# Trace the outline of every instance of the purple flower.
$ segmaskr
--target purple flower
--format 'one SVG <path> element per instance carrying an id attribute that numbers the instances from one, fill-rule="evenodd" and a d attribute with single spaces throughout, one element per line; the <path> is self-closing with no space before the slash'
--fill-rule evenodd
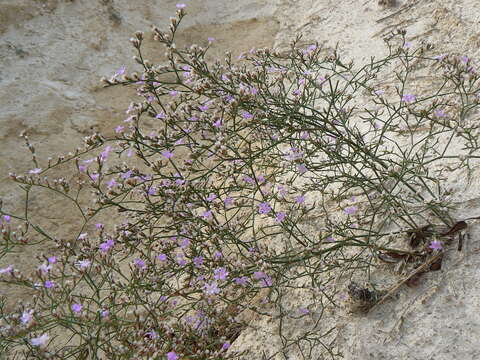
<path id="1" fill-rule="evenodd" d="M 221 119 L 217 120 L 217 121 L 213 123 L 213 126 L 218 128 L 222 126 L 222 119 Z"/>
<path id="2" fill-rule="evenodd" d="M 225 207 L 226 206 L 228 206 L 233 204 L 234 203 L 234 199 L 231 197 L 226 197 L 224 200 Z"/>
<path id="3" fill-rule="evenodd" d="M 44 284 L 45 288 L 49 289 L 54 287 L 55 285 L 53 281 L 48 280 L 44 282 Z"/>
<path id="4" fill-rule="evenodd" d="M 305 202 L 306 198 L 304 195 L 302 195 L 297 197 L 296 197 L 295 201 L 300 204 Z"/>
<path id="5" fill-rule="evenodd" d="M 272 210 L 268 202 L 263 202 L 258 205 L 258 210 L 260 214 L 266 214 L 270 212 Z"/>
<path id="6" fill-rule="evenodd" d="M 102 252 L 106 252 L 111 248 L 114 246 L 114 241 L 112 239 L 108 239 L 107 241 L 100 244 L 99 248 Z"/>
<path id="7" fill-rule="evenodd" d="M 8 215 L 4 215 L 3 218 L 6 223 L 10 223 L 11 217 Z"/>
<path id="8" fill-rule="evenodd" d="M 91 261 L 87 259 L 84 260 L 81 260 L 76 263 L 76 266 L 81 267 L 79 268 L 84 269 L 88 267 L 89 265 L 90 267 Z"/>
<path id="9" fill-rule="evenodd" d="M 352 215 L 356 213 L 357 209 L 357 207 L 355 206 L 350 206 L 352 207 L 348 207 L 344 209 L 344 213 L 348 215 Z"/>
<path id="10" fill-rule="evenodd" d="M 225 280 L 227 277 L 229 273 L 224 267 L 222 267 L 214 270 L 214 278 L 217 280 Z"/>
<path id="11" fill-rule="evenodd" d="M 434 111 L 434 115 L 437 117 L 445 117 L 446 115 L 447 114 L 443 111 L 439 109 L 438 109 Z"/>
<path id="12" fill-rule="evenodd" d="M 286 215 L 286 213 L 284 212 L 278 212 L 276 215 L 276 221 L 280 223 L 285 219 Z"/>
<path id="13" fill-rule="evenodd" d="M 13 265 L 9 265 L 9 266 L 5 268 L 1 268 L 0 270 L 0 274 L 7 273 L 12 273 L 13 269 Z"/>
<path id="14" fill-rule="evenodd" d="M 215 41 L 215 38 L 211 37 L 209 37 L 206 39 L 210 42 L 211 42 Z"/>
<path id="15" fill-rule="evenodd" d="M 202 265 L 204 261 L 204 258 L 202 256 L 198 256 L 193 259 L 193 261 L 194 265 L 198 267 Z"/>
<path id="16" fill-rule="evenodd" d="M 125 73 L 126 69 L 126 68 L 123 64 L 117 71 L 114 75 L 116 78 L 116 76 L 123 75 Z"/>
<path id="17" fill-rule="evenodd" d="M 218 259 L 222 257 L 222 253 L 221 252 L 217 250 L 214 254 L 214 256 L 217 260 Z"/>
<path id="18" fill-rule="evenodd" d="M 228 350 L 226 349 L 230 348 L 231 344 L 229 342 L 225 342 L 222 346 L 222 350 Z"/>
<path id="19" fill-rule="evenodd" d="M 305 165 L 306 164 L 299 164 L 298 166 L 297 164 L 297 169 L 300 174 L 303 174 L 308 171 L 308 170 Z"/>
<path id="20" fill-rule="evenodd" d="M 217 196 L 213 193 L 212 193 L 205 199 L 210 202 L 214 200 Z"/>
<path id="21" fill-rule="evenodd" d="M 250 113 L 246 111 L 243 111 L 242 113 L 242 117 L 245 119 L 249 119 L 253 118 L 253 115 Z"/>
<path id="22" fill-rule="evenodd" d="M 177 354 L 173 351 L 172 351 L 168 353 L 167 354 L 167 360 L 177 360 L 178 358 Z M 178 6 L 179 5 L 185 5 L 183 4 L 177 4 L 177 8 Z"/>
<path id="23" fill-rule="evenodd" d="M 115 187 L 117 183 L 115 179 L 113 177 L 107 184 L 108 189 L 110 189 L 114 187 L 114 185 Z"/>
<path id="24" fill-rule="evenodd" d="M 24 311 L 20 319 L 22 323 L 22 324 L 26 324 L 30 322 L 32 318 L 32 313 L 33 315 L 34 310 L 30 310 L 28 311 Z"/>
<path id="25" fill-rule="evenodd" d="M 299 311 L 301 314 L 305 315 L 311 312 L 306 308 L 300 308 Z"/>
<path id="26" fill-rule="evenodd" d="M 36 168 L 34 169 L 29 171 L 30 174 L 38 174 L 43 170 L 40 168 Z"/>
<path id="27" fill-rule="evenodd" d="M 96 229 L 101 229 L 105 226 L 101 223 L 98 223 L 95 225 Z"/>
<path id="28" fill-rule="evenodd" d="M 441 241 L 437 240 L 433 240 L 430 244 L 429 247 L 430 249 L 437 250 L 439 251 L 443 249 L 443 245 Z"/>
<path id="29" fill-rule="evenodd" d="M 234 278 L 233 281 L 238 285 L 246 285 L 248 282 L 248 278 L 247 276 L 243 276 L 240 278 Z"/>
<path id="30" fill-rule="evenodd" d="M 406 103 L 411 103 L 415 101 L 416 101 L 416 96 L 411 94 L 405 94 L 404 96 L 403 94 L 402 101 Z"/>
<path id="31" fill-rule="evenodd" d="M 186 7 L 186 4 L 182 3 L 178 3 L 180 4 L 176 4 L 176 6 L 178 9 L 182 9 Z M 174 357 L 176 358 L 168 358 L 168 360 L 175 360 L 178 358 Z M 174 352 L 173 354 L 175 354 Z"/>
<path id="32" fill-rule="evenodd" d="M 154 117 L 157 119 L 165 119 L 166 117 L 165 113 L 162 112 L 158 114 Z"/>
<path id="33" fill-rule="evenodd" d="M 88 234 L 86 233 L 81 233 L 78 237 L 77 239 L 80 240 L 85 240 L 87 238 Z"/>
<path id="34" fill-rule="evenodd" d="M 212 211 L 210 210 L 208 210 L 206 211 L 201 215 L 206 219 L 210 219 L 212 216 Z"/>
<path id="35" fill-rule="evenodd" d="M 163 151 L 161 153 L 165 158 L 170 159 L 173 157 L 173 152 L 171 152 L 167 150 Z"/>
<path id="36" fill-rule="evenodd" d="M 147 193 L 151 196 L 156 194 L 157 192 L 157 190 L 155 186 L 150 186 Z"/>
<path id="37" fill-rule="evenodd" d="M 41 346 L 45 345 L 45 344 L 48 340 L 49 339 L 49 335 L 48 334 L 44 334 L 38 337 L 30 339 L 30 343 L 34 346 Z"/>
<path id="38" fill-rule="evenodd" d="M 102 151 L 100 155 L 100 159 L 102 162 L 106 160 L 108 158 L 109 154 L 109 153 L 111 150 L 111 146 L 106 146 L 106 148 Z"/>
<path id="39" fill-rule="evenodd" d="M 109 316 L 109 310 L 103 310 L 101 311 L 101 315 L 104 319 L 105 318 Z"/>
<path id="40" fill-rule="evenodd" d="M 77 303 L 73 304 L 72 303 L 71 309 L 76 313 L 80 313 L 83 307 L 81 304 Z"/>
<path id="41" fill-rule="evenodd" d="M 219 293 L 220 291 L 220 290 L 216 281 L 214 281 L 210 284 L 208 284 L 208 283 L 204 285 L 204 290 L 207 295 L 214 295 Z"/>
<path id="42" fill-rule="evenodd" d="M 170 96 L 172 96 L 173 97 L 178 95 L 178 91 L 174 90 L 173 90 L 169 92 Z"/>
<path id="43" fill-rule="evenodd" d="M 123 131 L 125 128 L 125 127 L 120 125 L 116 127 L 115 128 L 115 133 L 118 133 L 116 134 L 123 132 Z"/>
<path id="44" fill-rule="evenodd" d="M 134 264 L 139 268 L 143 270 L 144 269 L 147 267 L 145 262 L 141 259 L 138 258 L 134 260 Z"/>
<path id="45" fill-rule="evenodd" d="M 163 262 L 167 260 L 167 255 L 163 253 L 162 253 L 158 255 L 157 254 L 157 259 Z"/>

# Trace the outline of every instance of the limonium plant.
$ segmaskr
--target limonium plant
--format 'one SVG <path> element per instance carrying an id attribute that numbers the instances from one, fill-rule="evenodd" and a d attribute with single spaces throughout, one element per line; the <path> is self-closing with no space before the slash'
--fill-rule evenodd
<path id="1" fill-rule="evenodd" d="M 33 169 L 24 175 L 9 174 L 26 192 L 25 213 L 13 214 L 0 207 L 0 227 L 2 234 L 0 280 L 6 288 L 22 288 L 32 296 L 8 306 L 7 296 L 0 303 L 0 352 L 15 358 L 76 359 L 192 359 L 313 358 L 339 358 L 342 352 L 335 342 L 337 329 L 331 315 L 342 307 L 345 280 L 359 278 L 370 283 L 385 254 L 427 258 L 443 251 L 449 241 L 435 236 L 420 251 L 405 246 L 405 239 L 426 224 L 451 227 L 455 221 L 451 216 L 452 178 L 465 176 L 467 186 L 479 159 L 478 126 L 471 119 L 478 106 L 478 76 L 471 59 L 452 55 L 435 56 L 430 45 L 422 44 L 415 50 L 405 41 L 405 31 L 395 31 L 386 40 L 388 55 L 359 67 L 342 59 L 337 49 L 323 48 L 318 43 L 300 46 L 299 37 L 287 51 L 255 49 L 234 59 L 228 52 L 224 59 L 208 62 L 205 56 L 215 40 L 210 37 L 204 46 L 194 45 L 181 49 L 175 44 L 175 35 L 187 9 L 180 4 L 167 32 L 153 26 L 152 37 L 166 48 L 166 62 L 157 65 L 145 58 L 142 48 L 146 35 L 138 31 L 131 40 L 136 52 L 137 73 L 122 67 L 109 79 L 102 79 L 104 86 L 135 86 L 138 95 L 128 106 L 126 119 L 119 119 L 111 137 L 97 133 L 85 138 L 85 146 L 55 160 L 41 160 L 26 133 L 22 135 L 33 156 Z M 69 239 L 59 239 L 30 218 L 29 195 L 40 188 L 69 201 L 81 213 L 82 225 Z M 239 344 L 242 334 L 254 330 L 256 318 L 267 317 L 277 324 L 271 334 L 272 344 L 259 353 Z M 8 262 L 10 254 L 44 243 L 55 244 L 55 252 L 40 255 L 37 269 L 30 274 Z M 418 88 L 417 75 L 424 73 L 433 79 L 427 90 Z M 55 170 L 67 165 L 72 176 L 57 177 Z M 97 222 L 100 215 L 109 213 L 113 223 Z"/>

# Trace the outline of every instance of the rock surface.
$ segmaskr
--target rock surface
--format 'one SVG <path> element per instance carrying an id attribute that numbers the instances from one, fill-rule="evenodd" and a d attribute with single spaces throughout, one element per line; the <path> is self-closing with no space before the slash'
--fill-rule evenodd
<path id="1" fill-rule="evenodd" d="M 37 150 L 41 164 L 49 156 L 67 152 L 80 145 L 82 138 L 94 129 L 109 134 L 121 122 L 133 94 L 120 87 L 102 89 L 98 81 L 103 76 L 111 76 L 122 64 L 133 70 L 133 50 L 128 41 L 135 30 L 148 31 L 151 24 L 163 27 L 174 12 L 176 1 L 118 0 L 3 0 L 0 4 L 0 119 L 0 195 L 8 212 L 20 211 L 23 194 L 7 177 L 9 172 L 21 173 L 34 167 L 19 135 L 25 129 Z M 236 54 L 254 47 L 285 47 L 297 34 L 302 33 L 304 42 L 317 41 L 334 47 L 337 42 L 342 53 L 360 63 L 387 52 L 381 37 L 397 27 L 408 29 L 407 38 L 414 46 L 423 41 L 435 44 L 437 53 L 451 53 L 477 57 L 480 46 L 480 3 L 473 0 L 401 0 L 395 1 L 319 0 L 271 0 L 266 2 L 251 0 L 224 1 L 212 0 L 187 0 L 189 15 L 180 35 L 181 43 L 206 43 L 208 36 L 216 37 L 212 57 L 221 56 L 226 49 Z M 352 317 L 339 312 L 333 319 L 340 330 L 338 340 L 345 359 L 480 359 L 478 344 L 480 336 L 479 293 L 478 289 L 480 257 L 475 241 L 480 236 L 478 226 L 472 223 L 471 244 L 467 244 L 463 252 L 448 254 L 441 275 L 429 278 L 419 289 L 402 290 L 397 301 L 382 306 L 365 317 Z M 38 193 L 31 200 L 49 229 L 57 235 L 71 241 L 75 232 L 76 209 L 67 210 Z M 259 320 L 258 325 L 261 331 L 244 333 L 234 344 L 234 350 L 251 349 L 260 357 L 263 349 L 274 346 L 276 342 L 263 333 L 274 332 L 273 323 Z M 479 214 L 478 193 L 462 194 L 458 217 Z M 7 260 L 26 267 L 33 262 L 24 254 Z M 151 61 L 162 61 L 162 53 L 152 45 L 148 54 Z"/>

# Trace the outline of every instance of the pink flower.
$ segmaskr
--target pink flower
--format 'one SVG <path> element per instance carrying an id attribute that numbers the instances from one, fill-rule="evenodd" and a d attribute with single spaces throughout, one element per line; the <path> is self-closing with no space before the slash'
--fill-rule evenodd
<path id="1" fill-rule="evenodd" d="M 49 335 L 48 334 L 44 334 L 38 337 L 30 339 L 30 343 L 34 346 L 44 346 L 47 341 L 48 341 L 49 337 Z"/>

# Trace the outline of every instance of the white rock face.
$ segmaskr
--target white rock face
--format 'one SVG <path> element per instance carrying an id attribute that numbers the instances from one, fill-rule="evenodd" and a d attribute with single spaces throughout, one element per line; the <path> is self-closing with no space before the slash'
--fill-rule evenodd
<path id="1" fill-rule="evenodd" d="M 80 144 L 82 138 L 94 129 L 111 135 L 115 126 L 121 123 L 133 92 L 119 87 L 103 89 L 98 80 L 103 76 L 110 76 L 122 65 L 134 70 L 133 50 L 128 41 L 135 30 L 149 31 L 151 23 L 163 27 L 175 10 L 176 0 L 0 0 L 0 175 L 0 195 L 9 211 L 20 211 L 23 194 L 6 176 L 10 172 L 21 173 L 34 167 L 19 135 L 25 129 L 37 150 L 41 164 L 49 156 L 70 151 Z M 435 44 L 437 53 L 455 53 L 475 59 L 480 53 L 480 2 L 473 0 L 399 0 L 395 1 L 321 0 L 242 0 L 230 1 L 208 0 L 185 1 L 189 15 L 179 35 L 180 43 L 205 43 L 210 35 L 217 39 L 211 57 L 220 56 L 226 49 L 235 54 L 257 47 L 283 47 L 300 32 L 304 34 L 303 41 L 318 41 L 334 47 L 338 41 L 340 51 L 358 63 L 366 62 L 373 56 L 381 57 L 387 52 L 381 37 L 398 27 L 407 29 L 407 38 L 414 46 L 424 41 Z M 353 317 L 341 312 L 332 317 L 339 330 L 338 342 L 345 359 L 437 359 L 480 359 L 480 300 L 478 287 L 480 258 L 476 242 L 480 233 L 473 222 L 471 228 L 471 243 L 467 243 L 462 253 L 448 252 L 442 271 L 426 278 L 419 288 L 400 291 L 397 299 L 381 306 L 364 317 Z M 39 194 L 30 200 L 41 221 L 59 237 L 72 240 L 77 213 Z M 232 350 L 252 349 L 261 359 L 262 349 L 273 348 L 278 341 L 260 333 L 275 332 L 275 323 L 258 319 L 259 331 L 248 330 L 239 337 Z M 457 195 L 461 204 L 458 217 L 480 215 L 478 192 Z M 149 41 L 146 56 L 154 62 L 162 62 L 162 51 Z M 24 254 L 7 260 L 26 267 L 32 262 L 30 257 Z"/>

